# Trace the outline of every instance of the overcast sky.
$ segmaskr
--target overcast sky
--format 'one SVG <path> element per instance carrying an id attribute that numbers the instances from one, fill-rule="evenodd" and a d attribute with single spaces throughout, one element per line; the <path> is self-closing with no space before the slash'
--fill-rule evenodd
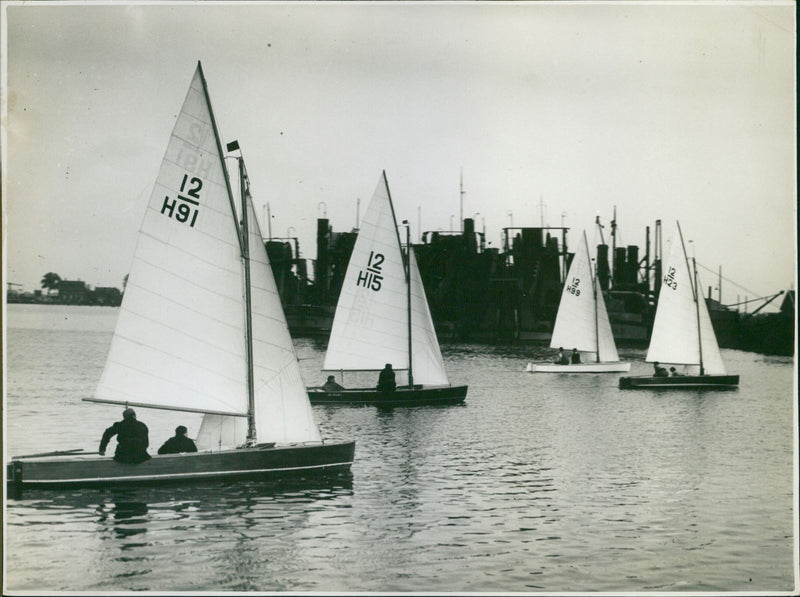
<path id="1" fill-rule="evenodd" d="M 359 198 L 363 215 L 382 169 L 386 170 L 398 218 L 411 220 L 413 239 L 422 231 L 459 227 L 459 176 L 463 169 L 465 218 L 474 216 L 495 247 L 503 226 L 569 226 L 574 244 L 585 227 L 592 243 L 596 215 L 607 225 L 616 206 L 619 245 L 638 244 L 644 255 L 645 227 L 662 219 L 665 242 L 679 219 L 699 263 L 739 285 L 722 282 L 725 304 L 793 287 L 796 269 L 795 3 L 791 2 L 692 4 L 525 3 L 503 4 L 297 3 L 203 4 L 3 5 L 4 80 L 3 199 L 6 280 L 33 291 L 47 271 L 95 285 L 120 287 L 131 261 L 137 231 L 172 128 L 199 59 L 202 63 L 223 141 L 240 140 L 260 218 L 270 204 L 273 236 L 298 235 L 303 257 L 314 258 L 316 219 L 325 213 L 337 232 L 355 227 Z M 704 286 L 716 284 L 716 275 L 701 269 Z"/>

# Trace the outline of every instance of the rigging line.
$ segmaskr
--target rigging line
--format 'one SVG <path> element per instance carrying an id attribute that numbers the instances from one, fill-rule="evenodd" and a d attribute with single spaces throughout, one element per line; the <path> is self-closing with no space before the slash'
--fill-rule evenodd
<path id="1" fill-rule="evenodd" d="M 721 276 L 722 279 L 726 281 L 743 290 L 752 294 L 759 294 L 758 292 L 748 289 L 744 287 L 730 279 L 724 276 Z M 697 265 L 718 277 L 718 271 L 713 270 L 705 266 L 699 262 L 697 262 Z"/>

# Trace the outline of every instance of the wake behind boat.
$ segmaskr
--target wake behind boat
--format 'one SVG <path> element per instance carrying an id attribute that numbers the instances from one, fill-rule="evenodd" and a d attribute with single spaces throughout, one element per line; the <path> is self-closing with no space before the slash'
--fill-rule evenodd
<path id="1" fill-rule="evenodd" d="M 735 388 L 739 382 L 739 375 L 727 375 L 705 301 L 699 287 L 695 259 L 689 264 L 679 223 L 676 223 L 676 230 L 671 245 L 669 257 L 664 268 L 664 277 L 661 285 L 651 339 L 646 360 L 657 366 L 668 364 L 683 366 L 676 376 L 669 375 L 664 367 L 660 375 L 620 377 L 619 384 L 620 389 L 657 388 Z"/>
<path id="2" fill-rule="evenodd" d="M 15 488 L 130 485 L 213 479 L 248 479 L 288 475 L 319 476 L 348 472 L 354 457 L 355 442 L 323 442 L 301 378 L 299 366 L 255 215 L 243 159 L 238 155 L 241 207 L 238 214 L 200 62 L 178 116 L 147 207 L 104 372 L 91 402 L 203 413 L 196 453 L 157 455 L 140 464 L 127 464 L 88 453 L 40 454 L 14 458 L 8 465 L 8 479 Z M 235 152 L 239 144 L 229 144 L 228 149 Z"/>
<path id="3" fill-rule="evenodd" d="M 445 405 L 464 402 L 468 386 L 450 386 L 421 278 L 407 230 L 407 252 L 404 260 L 398 229 L 385 172 L 383 172 L 361 224 L 345 276 L 336 311 L 323 367 L 327 371 L 380 371 L 387 363 L 407 379 L 399 381 L 395 390 L 386 391 L 371 387 L 334 389 L 308 388 L 308 396 L 313 404 L 373 404 L 381 406 Z"/>
<path id="4" fill-rule="evenodd" d="M 551 348 L 570 347 L 583 354 L 583 358 L 590 358 L 590 362 L 570 363 L 527 363 L 526 372 L 566 373 L 594 373 L 627 372 L 630 368 L 630 362 L 620 362 L 599 281 L 592 271 L 590 255 L 585 230 L 581 238 L 581 243 L 572 260 L 562 292 L 550 345 Z"/>

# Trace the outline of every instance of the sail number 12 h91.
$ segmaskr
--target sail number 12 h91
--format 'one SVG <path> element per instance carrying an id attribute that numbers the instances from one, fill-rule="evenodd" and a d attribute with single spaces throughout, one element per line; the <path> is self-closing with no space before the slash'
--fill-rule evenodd
<path id="1" fill-rule="evenodd" d="M 189 178 L 189 174 L 184 174 L 180 187 L 179 192 L 176 199 L 172 199 L 166 195 L 161 209 L 161 213 L 182 223 L 188 223 L 189 227 L 194 227 L 198 215 L 198 211 L 200 196 L 200 192 L 203 186 L 203 181 L 199 178 L 195 177 Z"/>

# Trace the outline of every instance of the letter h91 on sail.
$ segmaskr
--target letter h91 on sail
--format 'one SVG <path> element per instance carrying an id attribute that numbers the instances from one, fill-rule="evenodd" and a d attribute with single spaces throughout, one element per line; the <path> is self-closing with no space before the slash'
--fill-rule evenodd
<path id="1" fill-rule="evenodd" d="M 188 223 L 190 227 L 194 227 L 198 214 L 198 210 L 200 194 L 203 184 L 202 180 L 196 177 L 189 178 L 188 174 L 184 174 L 180 189 L 180 193 L 186 194 L 178 194 L 176 199 L 171 199 L 167 194 L 161 209 L 161 213 L 182 223 Z"/>

